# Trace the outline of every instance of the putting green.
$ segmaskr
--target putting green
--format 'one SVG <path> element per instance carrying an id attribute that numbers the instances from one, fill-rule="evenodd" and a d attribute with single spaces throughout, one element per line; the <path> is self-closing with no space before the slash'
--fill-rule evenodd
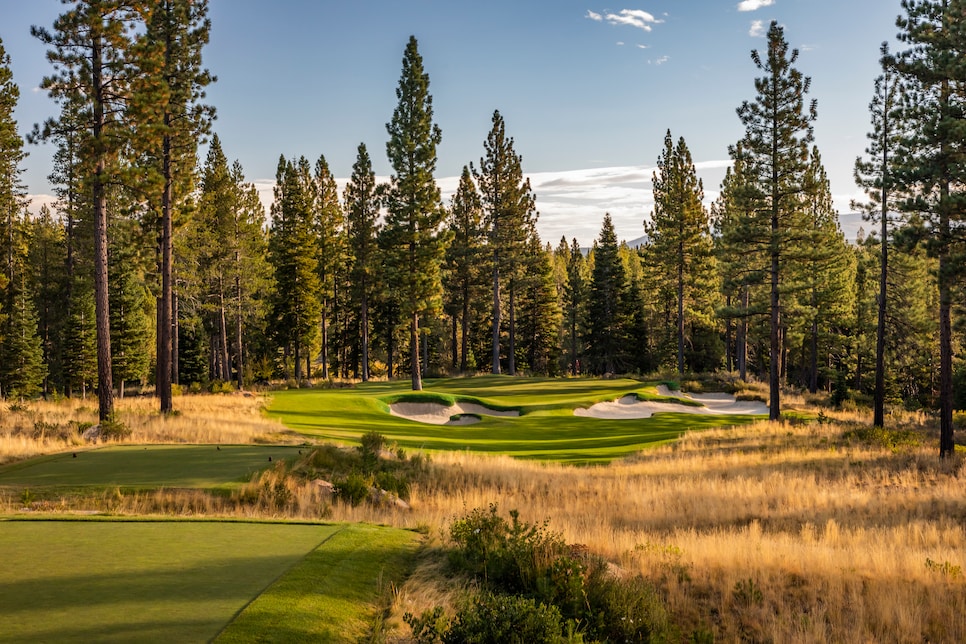
<path id="1" fill-rule="evenodd" d="M 207 642 L 218 636 L 220 641 L 305 641 L 354 642 L 371 626 L 386 586 L 401 584 L 418 546 L 418 535 L 407 531 L 363 525 L 320 525 L 263 523 L 75 520 L 71 521 L 0 521 L 0 547 L 5 563 L 0 572 L 0 642 Z"/>
<path id="2" fill-rule="evenodd" d="M 172 487 L 177 488 L 226 488 L 248 481 L 252 473 L 272 466 L 273 462 L 297 457 L 300 448 L 288 446 L 245 445 L 229 446 L 168 445 L 112 446 L 92 450 L 62 453 L 33 459 L 0 467 L 0 486 L 60 488 L 80 488 L 103 487 L 142 488 Z"/>
<path id="3" fill-rule="evenodd" d="M 656 384 L 629 379 L 561 379 L 486 376 L 471 378 L 425 380 L 422 393 L 409 392 L 408 381 L 368 383 L 349 389 L 320 389 L 280 391 L 274 394 L 268 412 L 296 431 L 327 440 L 357 442 L 362 434 L 375 430 L 404 448 L 432 450 L 463 450 L 506 454 L 516 457 L 575 463 L 609 462 L 648 447 L 672 441 L 686 431 L 754 422 L 762 417 L 751 415 L 696 415 L 680 413 L 667 413 L 644 419 L 626 420 L 600 419 L 574 416 L 573 409 L 633 394 L 643 398 L 668 399 L 657 395 Z M 481 422 L 470 425 L 432 425 L 390 415 L 388 404 L 402 398 L 410 402 L 422 401 L 431 402 L 456 398 L 497 409 L 519 409 L 520 417 L 481 416 Z"/>

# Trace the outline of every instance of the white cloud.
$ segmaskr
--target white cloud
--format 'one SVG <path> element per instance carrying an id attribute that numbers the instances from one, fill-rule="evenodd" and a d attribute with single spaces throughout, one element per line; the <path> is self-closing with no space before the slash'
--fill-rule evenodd
<path id="1" fill-rule="evenodd" d="M 639 44 L 635 46 L 640 49 L 647 49 L 650 47 L 647 45 Z"/>
<path id="2" fill-rule="evenodd" d="M 763 37 L 765 34 L 764 22 L 761 20 L 754 20 L 751 24 L 749 31 L 749 36 L 757 38 L 759 37 Z"/>
<path id="3" fill-rule="evenodd" d="M 626 44 L 622 41 L 617 41 L 616 45 L 619 46 L 623 46 Z"/>
<path id="4" fill-rule="evenodd" d="M 774 5 L 774 0 L 742 0 L 737 6 L 739 12 L 746 12 L 755 11 L 763 7 Z"/>
<path id="5" fill-rule="evenodd" d="M 654 61 L 655 66 L 656 65 L 662 65 L 670 60 L 670 56 L 664 55 Z"/>
<path id="6" fill-rule="evenodd" d="M 652 30 L 652 25 L 665 22 L 646 11 L 634 9 L 623 9 L 617 13 L 608 13 L 604 15 L 588 10 L 585 18 L 600 22 L 605 20 L 610 24 L 628 26 L 641 29 L 648 32 Z"/>

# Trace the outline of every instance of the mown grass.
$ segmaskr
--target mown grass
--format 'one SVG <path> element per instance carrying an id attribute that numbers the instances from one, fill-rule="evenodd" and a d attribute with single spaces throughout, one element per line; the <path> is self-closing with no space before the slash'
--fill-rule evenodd
<path id="1" fill-rule="evenodd" d="M 341 527 L 336 526 L 245 523 L 74 521 L 0 521 L 0 549 L 6 563 L 0 570 L 0 642 L 54 641 L 59 642 L 197 642 L 210 640 L 254 597 Z"/>
<path id="2" fill-rule="evenodd" d="M 634 394 L 642 399 L 673 400 L 657 395 L 654 385 L 628 378 L 611 380 L 522 378 L 487 376 L 478 378 L 426 380 L 423 393 L 408 392 L 404 382 L 367 383 L 350 389 L 276 391 L 267 412 L 293 430 L 323 440 L 358 442 L 360 436 L 374 430 L 402 448 L 435 451 L 467 450 L 472 452 L 504 454 L 519 458 L 578 464 L 607 463 L 645 448 L 670 442 L 688 431 L 753 422 L 758 416 L 700 416 L 667 412 L 645 420 L 609 420 L 573 416 L 573 409 Z M 464 426 L 434 426 L 389 415 L 388 404 L 401 400 L 412 402 L 475 402 L 498 410 L 517 409 L 523 414 L 519 417 L 483 416 L 480 423 Z"/>
<path id="3" fill-rule="evenodd" d="M 335 533 L 244 609 L 217 638 L 215 642 L 357 642 L 372 634 L 391 601 L 393 590 L 403 582 L 412 565 L 420 540 L 416 533 L 364 525 L 346 526 Z"/>
<path id="4" fill-rule="evenodd" d="M 254 473 L 267 468 L 280 461 L 297 458 L 300 448 L 280 445 L 226 445 L 222 446 L 174 445 L 114 445 L 96 449 L 61 453 L 32 459 L 0 467 L 0 489 L 22 489 L 45 490 L 47 494 L 71 490 L 77 491 L 119 487 L 123 489 L 181 488 L 232 489 L 249 480 Z"/>

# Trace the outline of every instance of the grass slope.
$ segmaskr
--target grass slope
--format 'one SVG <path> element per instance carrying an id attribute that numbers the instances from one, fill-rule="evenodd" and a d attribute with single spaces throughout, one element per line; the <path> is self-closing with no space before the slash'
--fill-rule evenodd
<path id="1" fill-rule="evenodd" d="M 88 488 L 119 487 L 131 489 L 145 489 L 157 487 L 182 488 L 227 488 L 249 480 L 252 473 L 271 466 L 273 462 L 298 456 L 298 447 L 260 445 L 216 446 L 181 445 L 150 445 L 146 446 L 113 446 L 92 450 L 62 453 L 33 459 L 0 467 L 0 487 L 59 488 Z"/>
<path id="2" fill-rule="evenodd" d="M 0 549 L 7 563 L 0 568 L 0 642 L 54 641 L 61 642 L 201 642 L 210 640 L 244 605 L 340 528 L 335 526 L 201 522 L 0 521 Z"/>
<path id="3" fill-rule="evenodd" d="M 418 547 L 419 539 L 415 533 L 363 525 L 351 525 L 336 533 L 242 611 L 215 641 L 220 642 L 358 642 L 366 635 L 381 609 L 378 603 L 389 588 L 401 585 Z"/>
<path id="4" fill-rule="evenodd" d="M 408 391 L 406 382 L 368 383 L 349 389 L 280 391 L 274 394 L 267 412 L 295 431 L 327 440 L 355 442 L 366 432 L 377 431 L 404 448 L 435 450 L 464 450 L 506 454 L 517 457 L 575 463 L 608 462 L 650 446 L 666 443 L 677 438 L 686 431 L 751 422 L 755 416 L 703 416 L 675 413 L 659 414 L 649 419 L 629 420 L 607 420 L 573 416 L 573 409 L 633 394 L 645 399 L 662 399 L 652 385 L 631 379 L 556 379 L 485 376 L 472 378 L 425 380 L 425 391 L 419 394 Z M 469 400 L 500 409 L 520 409 L 521 417 L 483 417 L 481 423 L 465 426 L 435 426 L 390 416 L 387 404 L 401 397 L 409 401 L 451 399 Z"/>

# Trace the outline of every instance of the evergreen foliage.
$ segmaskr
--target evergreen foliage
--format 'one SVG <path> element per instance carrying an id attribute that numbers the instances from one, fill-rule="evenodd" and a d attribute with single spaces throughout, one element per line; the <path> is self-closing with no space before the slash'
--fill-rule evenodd
<path id="1" fill-rule="evenodd" d="M 594 244 L 593 255 L 593 266 L 587 301 L 587 313 L 586 352 L 589 371 L 598 374 L 614 374 L 626 365 L 629 357 L 628 350 L 627 330 L 630 317 L 628 303 L 628 283 L 611 217 L 608 212 L 604 217 L 600 234 Z"/>
<path id="2" fill-rule="evenodd" d="M 768 45 L 765 59 L 754 49 L 751 58 L 763 75 L 755 80 L 756 98 L 744 102 L 736 111 L 746 130 L 741 147 L 747 172 L 760 191 L 760 200 L 748 226 L 752 234 L 747 241 L 767 249 L 768 257 L 770 332 L 769 360 L 770 418 L 774 420 L 780 417 L 781 360 L 783 353 L 781 287 L 784 261 L 790 248 L 802 241 L 807 225 L 798 206 L 805 188 L 804 177 L 808 162 L 809 145 L 813 139 L 812 123 L 818 114 L 816 101 L 806 107 L 805 98 L 811 82 L 794 67 L 799 51 L 789 49 L 782 27 L 772 21 L 767 36 Z"/>
<path id="3" fill-rule="evenodd" d="M 409 323 L 410 372 L 413 390 L 422 390 L 419 350 L 420 316 L 435 314 L 440 307 L 440 267 L 444 252 L 444 240 L 439 231 L 445 214 L 440 201 L 440 191 L 434 179 L 437 156 L 436 149 L 441 140 L 441 130 L 433 121 L 432 97 L 429 92 L 429 77 L 424 69 L 416 38 L 411 36 L 403 58 L 402 73 L 396 92 L 398 104 L 387 127 L 390 138 L 387 144 L 387 154 L 394 172 L 386 196 L 387 212 L 383 231 L 391 282 L 398 291 L 402 317 Z"/>
<path id="4" fill-rule="evenodd" d="M 351 177 L 345 191 L 346 234 L 350 260 L 349 274 L 353 300 L 358 307 L 361 355 L 361 379 L 368 382 L 370 375 L 370 308 L 378 280 L 378 254 L 377 237 L 380 226 L 378 221 L 379 203 L 375 176 L 367 149 L 365 144 L 360 144 Z"/>

